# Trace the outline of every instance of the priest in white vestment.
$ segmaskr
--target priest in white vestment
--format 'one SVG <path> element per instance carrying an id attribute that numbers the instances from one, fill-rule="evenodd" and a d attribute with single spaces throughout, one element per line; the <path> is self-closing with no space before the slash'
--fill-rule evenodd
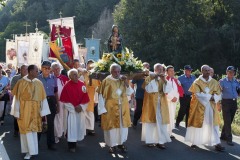
<path id="1" fill-rule="evenodd" d="M 22 153 L 26 153 L 25 159 L 30 159 L 32 155 L 38 155 L 38 143 L 37 132 L 42 132 L 42 117 L 50 114 L 49 108 L 44 87 L 41 81 L 37 79 L 38 73 L 38 67 L 34 65 L 30 65 L 28 68 L 28 75 L 19 80 L 12 90 L 13 98 L 12 108 L 11 113 L 13 116 L 17 118 L 18 125 L 19 127 L 21 146 Z"/>
<path id="2" fill-rule="evenodd" d="M 171 142 L 171 140 L 167 130 L 167 127 L 169 123 L 169 113 L 166 95 L 168 93 L 171 91 L 171 87 L 167 80 L 165 78 L 165 69 L 163 65 L 159 63 L 158 63 L 154 65 L 154 73 L 150 73 L 150 77 L 146 77 L 144 84 L 143 82 L 143 87 L 145 90 L 143 102 L 142 117 L 142 133 L 141 140 L 146 142 L 145 143 L 149 146 L 156 146 L 161 149 L 166 149 L 165 143 L 167 142 Z"/>
<path id="3" fill-rule="evenodd" d="M 215 146 L 215 150 L 219 151 L 223 151 L 225 149 L 221 145 L 219 134 L 219 126 L 220 122 L 219 113 L 216 105 L 221 99 L 221 92 L 219 84 L 215 79 L 211 78 L 210 73 L 210 67 L 207 65 L 203 65 L 201 68 L 202 75 L 200 75 L 198 79 L 196 79 L 188 91 L 192 92 L 192 96 L 189 114 L 188 125 L 185 138 L 185 141 L 193 143 L 191 147 L 195 149 L 198 148 L 197 145 L 202 145 Z"/>
<path id="4" fill-rule="evenodd" d="M 110 75 L 103 80 L 100 86 L 98 91 L 99 95 L 98 106 L 98 114 L 101 115 L 101 126 L 104 132 L 104 138 L 106 145 L 110 147 L 109 150 L 110 153 L 114 153 L 118 147 L 122 152 L 126 152 L 127 150 L 126 146 L 123 143 L 127 140 L 128 132 L 128 127 L 131 127 L 130 110 L 127 95 L 130 95 L 135 91 L 129 86 L 127 78 L 128 77 L 120 75 L 121 66 L 117 64 L 112 64 L 110 67 L 110 71 L 111 75 Z"/>
<path id="5" fill-rule="evenodd" d="M 70 152 L 75 152 L 76 150 L 76 142 L 79 141 L 83 140 L 85 135 L 86 135 L 86 130 L 85 117 L 84 110 L 86 110 L 89 100 L 85 84 L 81 81 L 78 80 L 78 72 L 76 69 L 72 69 L 68 71 L 68 77 L 71 79 L 64 86 L 61 94 L 60 99 L 64 104 L 65 109 L 64 120 L 64 127 L 65 135 L 67 136 L 68 146 Z"/>

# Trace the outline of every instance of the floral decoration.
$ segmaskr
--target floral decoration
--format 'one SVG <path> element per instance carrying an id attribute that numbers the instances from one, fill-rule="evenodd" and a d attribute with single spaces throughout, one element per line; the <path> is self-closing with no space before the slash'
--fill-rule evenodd
<path id="1" fill-rule="evenodd" d="M 109 72 L 109 67 L 110 69 L 111 64 L 116 63 L 120 65 L 122 69 L 120 70 L 123 72 L 133 72 L 142 71 L 143 69 L 143 65 L 141 61 L 134 57 L 133 52 L 127 48 L 125 48 L 125 50 L 121 53 L 114 53 L 116 52 L 108 53 L 104 53 L 101 59 L 94 63 L 94 67 L 92 71 L 93 72 Z"/>

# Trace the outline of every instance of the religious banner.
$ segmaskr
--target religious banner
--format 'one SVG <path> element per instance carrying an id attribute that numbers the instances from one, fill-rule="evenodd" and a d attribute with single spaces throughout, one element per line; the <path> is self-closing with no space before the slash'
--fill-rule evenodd
<path id="1" fill-rule="evenodd" d="M 85 40 L 87 51 L 86 61 L 89 61 L 87 60 L 91 59 L 95 61 L 98 61 L 100 57 L 100 39 L 90 38 L 85 38 Z"/>
<path id="2" fill-rule="evenodd" d="M 18 42 L 20 41 L 29 42 L 29 35 L 26 36 L 25 34 L 21 34 L 17 35 L 16 33 L 15 37 L 15 41 L 17 45 L 17 66 L 20 67 L 23 63 L 24 65 L 27 61 L 25 61 L 25 63 L 24 62 L 24 61 L 23 57 L 19 55 L 18 47 L 19 49 L 18 45 L 19 46 Z M 27 59 L 27 58 L 28 57 L 24 58 Z M 19 59 L 20 56 L 20 61 Z"/>
<path id="3" fill-rule="evenodd" d="M 62 61 L 67 64 L 71 69 L 73 65 L 73 48 L 71 39 L 70 34 L 71 36 L 71 28 L 63 26 L 52 25 L 51 40 L 51 42 L 55 42 L 57 46 L 62 48 L 62 52 L 61 55 L 59 55 Z M 49 57 L 57 58 L 56 57 L 56 53 L 54 53 L 52 49 L 50 49 L 50 53 Z"/>
<path id="4" fill-rule="evenodd" d="M 78 53 L 80 57 L 78 58 L 75 59 L 80 59 L 81 62 L 86 63 L 87 53 L 87 48 L 83 47 L 79 47 L 78 52 Z"/>
<path id="5" fill-rule="evenodd" d="M 28 60 L 29 48 L 29 42 L 25 41 L 20 41 L 22 40 L 18 41 L 17 42 L 17 54 L 18 66 L 21 66 L 23 64 L 28 64 Z"/>
<path id="6" fill-rule="evenodd" d="M 6 64 L 12 63 L 11 64 L 15 67 L 17 67 L 17 46 L 15 40 L 11 40 L 7 39 L 6 42 Z"/>
<path id="7" fill-rule="evenodd" d="M 29 53 L 27 58 L 28 62 L 28 64 L 34 64 L 38 66 L 39 68 L 41 65 L 42 54 L 43 44 L 43 34 L 41 33 L 30 33 L 29 38 L 30 36 L 29 40 L 30 38 L 29 45 Z"/>
<path id="8" fill-rule="evenodd" d="M 26 36 L 25 34 L 16 35 L 18 34 L 15 35 L 15 39 L 16 43 L 18 41 L 25 41 L 29 42 L 29 35 Z"/>
<path id="9" fill-rule="evenodd" d="M 49 59 L 49 51 L 50 53 L 49 45 L 49 41 L 45 39 L 43 41 L 42 54 L 42 61 L 48 61 Z"/>
<path id="10" fill-rule="evenodd" d="M 65 18 L 61 18 L 49 20 L 48 21 L 50 25 L 51 33 L 53 28 L 51 27 L 54 25 L 59 26 L 63 26 L 71 28 L 71 32 L 70 36 L 72 44 L 73 50 L 73 54 L 75 54 L 73 55 L 78 54 L 78 46 L 76 42 L 76 39 L 74 25 L 74 17 L 63 17 Z"/>

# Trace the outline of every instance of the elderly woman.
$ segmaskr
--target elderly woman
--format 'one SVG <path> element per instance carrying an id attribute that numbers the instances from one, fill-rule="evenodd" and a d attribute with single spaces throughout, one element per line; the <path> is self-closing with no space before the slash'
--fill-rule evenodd
<path id="1" fill-rule="evenodd" d="M 129 105 L 127 95 L 131 95 L 134 91 L 131 87 L 129 87 L 128 81 L 126 76 L 120 75 L 121 67 L 117 64 L 112 64 L 110 67 L 110 71 L 111 75 L 110 75 L 103 80 L 100 86 L 98 91 L 99 95 L 98 112 L 101 117 L 101 126 L 104 131 L 104 137 L 106 144 L 110 147 L 109 152 L 112 153 L 116 151 L 117 147 L 123 151 L 121 152 L 126 152 L 127 150 L 123 144 L 127 139 L 128 133 L 128 129 L 131 125 Z"/>
<path id="2" fill-rule="evenodd" d="M 86 91 L 86 87 L 83 82 L 79 81 L 78 78 L 78 72 L 76 69 L 72 69 L 68 71 L 68 76 L 70 80 L 70 81 L 67 82 L 63 88 L 60 98 L 60 101 L 63 102 L 65 109 L 66 109 L 64 126 L 64 130 L 67 135 L 68 146 L 70 152 L 75 152 L 76 148 L 76 142 L 79 141 L 83 140 L 85 135 L 86 135 L 85 116 L 82 110 L 86 110 L 89 99 L 88 95 Z"/>

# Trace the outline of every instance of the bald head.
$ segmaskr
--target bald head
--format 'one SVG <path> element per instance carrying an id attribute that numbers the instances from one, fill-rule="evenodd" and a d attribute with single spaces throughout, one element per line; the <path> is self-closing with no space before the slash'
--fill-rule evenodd
<path id="1" fill-rule="evenodd" d="M 28 73 L 28 65 L 27 64 L 23 64 L 20 68 L 20 73 L 22 77 L 26 76 Z"/>
<path id="2" fill-rule="evenodd" d="M 209 69 L 210 68 L 209 65 L 202 65 L 201 69 L 201 73 L 204 69 Z"/>
<path id="3" fill-rule="evenodd" d="M 144 62 L 143 64 L 143 68 L 146 69 L 150 69 L 150 64 L 148 62 Z"/>
<path id="4" fill-rule="evenodd" d="M 203 78 L 207 79 L 207 81 L 210 75 L 210 67 L 207 65 L 203 65 L 201 68 L 201 70 Z"/>
<path id="5" fill-rule="evenodd" d="M 210 76 L 213 77 L 214 75 L 214 69 L 210 67 Z"/>
<path id="6" fill-rule="evenodd" d="M 12 69 L 12 63 L 8 63 L 7 65 L 8 69 Z"/>

